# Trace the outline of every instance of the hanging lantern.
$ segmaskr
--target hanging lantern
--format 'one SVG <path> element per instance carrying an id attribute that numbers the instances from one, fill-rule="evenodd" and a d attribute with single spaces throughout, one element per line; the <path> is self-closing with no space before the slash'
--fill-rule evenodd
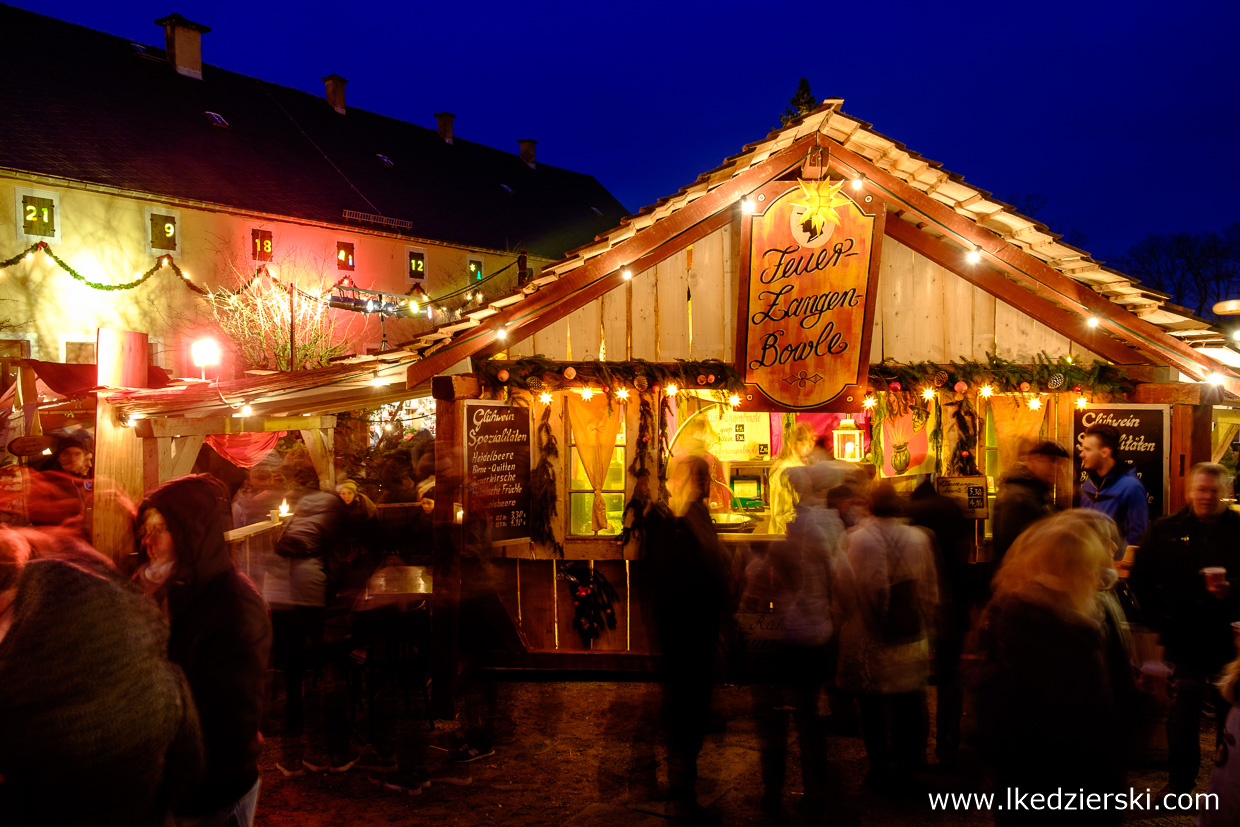
<path id="1" fill-rule="evenodd" d="M 837 460 L 843 460 L 851 462 L 860 462 L 862 458 L 862 432 L 850 416 L 846 416 L 833 432 L 833 443 L 834 455 Z"/>

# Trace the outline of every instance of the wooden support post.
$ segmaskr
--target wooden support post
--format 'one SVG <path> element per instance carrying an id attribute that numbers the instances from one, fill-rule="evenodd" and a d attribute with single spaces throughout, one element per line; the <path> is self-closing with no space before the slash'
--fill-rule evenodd
<path id="1" fill-rule="evenodd" d="M 124 509 L 111 506 L 119 495 L 137 504 L 145 493 L 144 453 L 140 440 L 132 428 L 122 424 L 116 408 L 99 393 L 96 412 L 95 482 L 94 507 L 90 522 L 92 543 L 96 549 L 119 563 L 133 551 L 132 522 Z M 146 334 L 98 329 L 97 340 L 98 382 L 99 386 L 139 388 L 147 386 L 148 338 Z"/>
<path id="2" fill-rule="evenodd" d="M 333 446 L 333 430 L 329 429 L 304 429 L 300 430 L 306 448 L 318 475 L 321 488 L 334 492 L 336 483 Z"/>

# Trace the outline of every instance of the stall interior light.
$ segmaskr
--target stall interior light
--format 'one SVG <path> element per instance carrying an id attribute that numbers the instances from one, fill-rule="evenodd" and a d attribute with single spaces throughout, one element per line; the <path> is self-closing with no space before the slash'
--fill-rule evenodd
<path id="1" fill-rule="evenodd" d="M 1240 341 L 1240 328 L 1239 328 L 1232 332 L 1232 339 Z"/>
<path id="2" fill-rule="evenodd" d="M 622 272 L 622 276 L 624 280 L 631 280 L 633 275 L 631 269 L 626 269 Z"/>
<path id="3" fill-rule="evenodd" d="M 620 387 L 615 393 L 616 398 L 620 400 L 627 400 L 629 396 L 629 392 L 627 388 Z"/>
<path id="4" fill-rule="evenodd" d="M 738 407 L 741 401 L 739 395 L 734 394 L 729 397 L 728 403 L 733 407 Z"/>
<path id="5" fill-rule="evenodd" d="M 990 398 L 993 393 L 993 388 L 989 385 L 985 385 L 980 389 L 979 394 L 984 398 Z"/>
<path id="6" fill-rule="evenodd" d="M 858 174 L 858 176 L 852 180 L 852 190 L 860 190 L 864 184 L 865 178 L 865 174 Z"/>
<path id="7" fill-rule="evenodd" d="M 247 417 L 251 415 L 253 411 L 251 406 L 248 404 L 244 404 L 240 410 L 240 412 L 243 417 Z"/>
<path id="8" fill-rule="evenodd" d="M 756 206 L 754 200 L 751 198 L 744 198 L 741 202 L 741 208 L 743 213 L 747 214 L 751 214 L 755 212 Z"/>
<path id="9" fill-rule="evenodd" d="M 583 400 L 589 401 L 593 397 L 594 393 L 593 389 L 589 387 L 583 387 L 580 391 Z"/>
<path id="10" fill-rule="evenodd" d="M 867 409 L 872 409 L 877 403 L 877 399 L 872 396 L 867 396 L 862 403 L 863 407 Z"/>
<path id="11" fill-rule="evenodd" d="M 1030 410 L 1036 411 L 1041 409 L 1042 405 L 1041 399 L 1037 397 L 1034 397 L 1028 400 L 1028 406 Z"/>
<path id="12" fill-rule="evenodd" d="M 932 401 L 935 397 L 935 391 L 931 388 L 925 388 L 922 392 L 922 398 L 927 401 Z"/>
<path id="13" fill-rule="evenodd" d="M 1225 378 L 1221 373 L 1213 372 L 1206 377 L 1206 381 L 1210 384 L 1216 386 L 1221 386 L 1223 383 Z"/>
<path id="14" fill-rule="evenodd" d="M 1099 326 L 1100 322 L 1099 318 L 1095 316 L 1091 316 L 1087 321 L 1087 325 L 1091 328 L 1096 328 Z"/>
<path id="15" fill-rule="evenodd" d="M 1083 409 L 1087 406 L 1088 400 L 1082 396 L 1077 398 L 1076 403 L 1076 407 L 1079 409 Z"/>
<path id="16" fill-rule="evenodd" d="M 508 334 L 506 327 L 502 326 L 497 330 L 496 335 L 497 339 L 502 341 L 506 339 Z"/>
<path id="17" fill-rule="evenodd" d="M 669 397 L 674 396 L 678 393 L 678 389 L 677 385 L 673 383 L 669 383 L 666 387 L 666 393 Z"/>
<path id="18" fill-rule="evenodd" d="M 981 247 L 976 246 L 971 250 L 969 251 L 966 257 L 969 264 L 977 264 L 981 259 Z"/>
<path id="19" fill-rule="evenodd" d="M 540 394 L 540 402 L 545 405 L 551 403 L 552 399 L 552 395 L 548 392 L 544 392 Z"/>

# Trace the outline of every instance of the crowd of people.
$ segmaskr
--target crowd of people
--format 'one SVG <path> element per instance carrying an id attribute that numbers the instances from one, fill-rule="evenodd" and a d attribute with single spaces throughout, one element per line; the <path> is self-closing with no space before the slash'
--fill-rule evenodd
<path id="1" fill-rule="evenodd" d="M 1209 786 L 1220 806 L 1198 816 L 1203 826 L 1240 821 L 1239 695 L 1240 594 L 1226 577 L 1240 569 L 1240 515 L 1227 507 L 1231 479 L 1224 467 L 1203 462 L 1189 470 L 1186 508 L 1150 525 L 1143 485 L 1121 455 L 1114 428 L 1089 429 L 1079 450 L 1085 474 L 1076 508 L 1058 511 L 1053 493 L 1066 478 L 1067 449 L 1050 441 L 1035 446 L 1002 479 L 994 515 L 994 575 L 979 580 L 970 553 L 975 529 L 958 504 L 925 480 L 908 494 L 818 450 L 809 429 L 794 431 L 772 477 L 772 500 L 786 537 L 739 558 L 721 544 L 709 516 L 714 476 L 708 461 L 692 452 L 673 458 L 667 470 L 668 497 L 647 515 L 643 553 L 652 570 L 654 621 L 665 667 L 664 716 L 671 815 L 709 821 L 696 796 L 698 758 L 712 722 L 711 696 L 737 615 L 762 615 L 767 645 L 743 650 L 761 748 L 762 809 L 774 817 L 784 812 L 790 721 L 797 727 L 805 815 L 821 820 L 836 792 L 820 700 L 828 692 L 834 718 L 856 718 L 869 765 L 864 784 L 885 796 L 915 792 L 929 763 L 928 687 L 937 685 L 935 756 L 946 766 L 969 744 L 989 767 L 995 787 L 1048 793 L 1060 788 L 1119 794 L 1124 786 L 1129 741 L 1146 682 L 1127 623 L 1138 620 L 1161 635 L 1170 687 L 1168 793 L 1191 792 L 1199 781 L 1201 716 L 1215 704 L 1219 749 Z M 251 825 L 261 787 L 258 764 L 270 711 L 269 670 L 283 674 L 284 718 L 277 768 L 286 777 L 364 769 L 386 778 L 386 787 L 415 795 L 429 783 L 419 728 L 397 726 L 395 708 L 371 697 L 369 738 L 350 727 L 351 674 L 369 658 L 366 642 L 403 621 L 358 617 L 355 600 L 387 553 L 374 500 L 353 480 L 325 492 L 308 463 L 259 464 L 233 487 L 207 473 L 176 479 L 152 491 L 132 512 L 135 548 L 94 550 L 87 541 L 91 508 L 90 445 L 79 437 L 63 440 L 27 494 L 28 527 L 0 526 L 0 810 L 13 824 Z M 376 499 L 416 504 L 407 534 L 430 547 L 435 461 L 430 451 L 411 464 L 386 468 Z M 265 519 L 283 505 L 293 514 L 253 580 L 238 570 L 224 535 L 228 529 Z M 484 647 L 493 599 L 485 556 L 466 554 L 460 637 Z M 481 705 L 452 760 L 468 762 L 494 754 L 494 688 L 483 685 Z M 59 778 L 75 778 L 75 795 L 58 794 Z M 961 669 L 966 647 L 978 656 L 975 669 Z M 1116 563 L 1132 572 L 1119 594 Z M 1000 821 L 1019 823 L 1022 813 L 1000 813 Z"/>

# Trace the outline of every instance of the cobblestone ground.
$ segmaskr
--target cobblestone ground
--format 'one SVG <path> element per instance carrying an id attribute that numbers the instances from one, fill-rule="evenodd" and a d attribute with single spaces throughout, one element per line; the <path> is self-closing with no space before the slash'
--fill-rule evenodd
<path id="1" fill-rule="evenodd" d="M 500 705 L 513 724 L 500 727 L 495 756 L 457 767 L 443 760 L 455 740 L 455 725 L 441 721 L 428 735 L 431 778 L 449 778 L 457 784 L 436 781 L 418 797 L 377 786 L 374 774 L 355 770 L 343 774 L 284 778 L 275 766 L 283 742 L 273 723 L 262 761 L 262 787 L 256 823 L 265 827 L 414 824 L 474 825 L 479 824 L 604 826 L 668 825 L 658 794 L 665 779 L 658 725 L 659 685 L 639 682 L 512 682 L 500 684 Z M 701 756 L 699 798 L 727 825 L 800 824 L 795 807 L 800 795 L 795 739 L 790 751 L 784 817 L 774 818 L 760 813 L 759 748 L 746 687 L 723 686 L 717 692 L 715 705 L 724 722 L 721 731 L 708 737 Z M 866 759 L 860 737 L 830 736 L 833 791 L 828 824 L 967 825 L 992 823 L 990 813 L 934 811 L 925 792 L 898 797 L 881 797 L 862 787 Z M 954 769 L 935 766 L 930 747 L 931 765 L 921 779 L 925 791 L 970 792 L 984 789 L 983 773 L 967 753 Z M 1151 767 L 1134 767 L 1128 781 L 1137 790 L 1157 792 L 1165 782 L 1165 774 Z M 1192 815 L 1138 813 L 1127 816 L 1127 823 L 1145 825 L 1191 825 Z M 1208 782 L 1213 746 L 1213 719 L 1203 722 L 1203 766 L 1198 791 Z M 420 711 L 416 703 L 409 720 L 415 720 Z"/>

